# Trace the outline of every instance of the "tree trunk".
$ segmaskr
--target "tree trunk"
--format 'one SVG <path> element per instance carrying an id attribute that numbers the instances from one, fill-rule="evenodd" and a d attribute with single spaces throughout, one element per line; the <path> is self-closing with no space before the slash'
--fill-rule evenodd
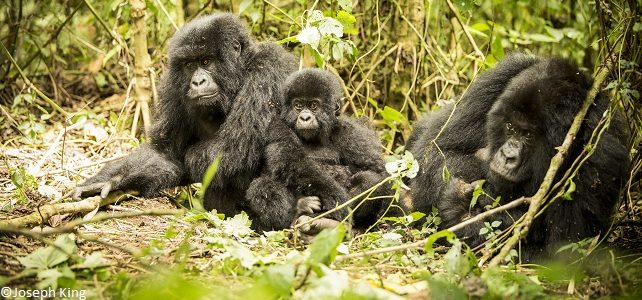
<path id="1" fill-rule="evenodd" d="M 151 89 L 149 68 L 151 67 L 151 59 L 147 49 L 147 36 L 145 20 L 145 4 L 144 0 L 130 0 L 131 10 L 131 16 L 133 24 L 134 36 L 133 46 L 134 50 L 134 75 L 135 79 L 134 92 L 134 98 L 137 104 L 137 110 L 140 110 L 142 117 L 146 135 L 151 127 L 151 121 L 149 109 L 149 100 L 151 97 Z M 138 124 L 133 124 L 132 127 L 135 135 L 135 129 Z"/>

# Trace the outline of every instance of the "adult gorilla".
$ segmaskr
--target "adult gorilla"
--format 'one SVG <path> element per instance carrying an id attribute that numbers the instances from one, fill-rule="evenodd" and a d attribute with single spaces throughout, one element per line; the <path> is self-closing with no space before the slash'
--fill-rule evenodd
<path id="1" fill-rule="evenodd" d="M 104 197 L 112 190 L 139 190 L 143 196 L 154 196 L 164 188 L 200 181 L 206 169 L 218 155 L 222 156 L 216 175 L 205 195 L 205 207 L 231 216 L 241 211 L 245 191 L 252 179 L 258 175 L 262 162 L 262 156 L 268 124 L 280 112 L 279 93 L 279 86 L 291 72 L 296 71 L 296 59 L 281 47 L 271 43 L 258 43 L 251 37 L 242 21 L 236 16 L 225 13 L 218 13 L 193 20 L 178 31 L 170 41 L 169 54 L 169 68 L 161 84 L 159 105 L 155 114 L 156 120 L 149 136 L 151 141 L 126 157 L 105 166 L 100 172 L 76 188 L 75 197 L 99 193 Z"/>
<path id="2" fill-rule="evenodd" d="M 434 206 L 439 210 L 444 229 L 455 224 L 490 207 L 495 197 L 500 196 L 502 204 L 522 196 L 533 196 L 541 184 L 557 146 L 561 145 L 575 115 L 579 110 L 592 85 L 592 80 L 572 63 L 558 58 L 547 59 L 515 54 L 508 57 L 493 70 L 485 73 L 473 83 L 448 122 L 453 106 L 442 109 L 419 122 L 408 145 L 421 164 L 420 174 L 411 184 L 414 209 L 427 212 Z M 522 247 L 522 259 L 527 260 L 554 253 L 561 244 L 605 233 L 609 219 L 617 200 L 618 190 L 629 169 L 627 139 L 620 115 L 616 113 L 608 129 L 602 134 L 593 154 L 583 165 L 573 180 L 576 186 L 570 202 L 558 198 L 535 221 Z M 589 142 L 592 134 L 609 104 L 608 98 L 601 93 L 589 111 L 561 170 L 567 170 Z M 486 239 L 479 234 L 484 222 L 477 222 L 461 230 L 458 235 L 473 247 Z M 527 210 L 525 206 L 490 217 L 503 222 L 500 228 L 507 228 Z M 470 207 L 475 180 L 485 179 L 484 190 L 490 197 L 482 196 L 474 206 Z M 444 181 L 442 175 L 445 167 L 453 177 Z"/>

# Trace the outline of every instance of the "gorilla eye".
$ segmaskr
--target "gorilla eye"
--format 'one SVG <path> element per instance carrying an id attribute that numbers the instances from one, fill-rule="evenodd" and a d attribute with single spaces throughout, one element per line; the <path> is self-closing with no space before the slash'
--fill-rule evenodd
<path id="1" fill-rule="evenodd" d="M 297 102 L 294 103 L 294 108 L 299 111 L 303 108 L 302 107 L 301 103 Z"/>
<path id="2" fill-rule="evenodd" d="M 510 122 L 508 122 L 505 124 L 507 129 L 511 132 L 514 132 L 515 131 L 514 128 L 513 124 Z"/>
<path id="3" fill-rule="evenodd" d="M 203 66 L 208 66 L 210 64 L 210 60 L 208 59 L 203 59 L 202 62 L 201 62 Z"/>
<path id="4" fill-rule="evenodd" d="M 524 138 L 527 140 L 531 140 L 533 138 L 533 134 L 531 132 L 527 132 L 524 134 Z"/>
<path id="5" fill-rule="evenodd" d="M 314 102 L 310 104 L 310 109 L 314 111 L 317 110 L 318 106 L 317 107 L 317 103 L 314 103 Z"/>

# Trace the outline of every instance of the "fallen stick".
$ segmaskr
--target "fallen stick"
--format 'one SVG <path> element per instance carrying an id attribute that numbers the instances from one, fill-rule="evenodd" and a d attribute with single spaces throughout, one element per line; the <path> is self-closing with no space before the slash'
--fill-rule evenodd
<path id="1" fill-rule="evenodd" d="M 99 196 L 93 196 L 77 202 L 71 202 L 50 204 L 46 204 L 39 207 L 32 213 L 28 215 L 12 219 L 4 220 L 0 220 L 0 227 L 26 227 L 34 225 L 41 225 L 48 221 L 52 216 L 73 213 L 85 213 L 90 212 L 100 207 L 114 203 L 138 194 L 137 192 L 131 191 L 121 192 L 123 191 L 116 191 L 111 193 L 104 199 Z"/>

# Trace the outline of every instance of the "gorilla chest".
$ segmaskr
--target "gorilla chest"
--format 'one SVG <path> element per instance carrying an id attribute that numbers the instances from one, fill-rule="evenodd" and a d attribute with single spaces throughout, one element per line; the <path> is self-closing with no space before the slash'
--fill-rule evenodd
<path id="1" fill-rule="evenodd" d="M 334 149 L 324 146 L 312 146 L 306 145 L 305 150 L 306 156 L 319 165 L 322 170 L 323 170 L 337 181 L 341 183 L 347 182 L 350 176 L 350 170 L 348 166 L 342 164 L 340 153 Z"/>
<path id="2" fill-rule="evenodd" d="M 210 138 L 216 137 L 221 126 L 224 120 L 224 116 L 216 113 L 202 113 L 197 116 L 197 122 L 198 126 L 199 136 L 202 136 Z"/>

